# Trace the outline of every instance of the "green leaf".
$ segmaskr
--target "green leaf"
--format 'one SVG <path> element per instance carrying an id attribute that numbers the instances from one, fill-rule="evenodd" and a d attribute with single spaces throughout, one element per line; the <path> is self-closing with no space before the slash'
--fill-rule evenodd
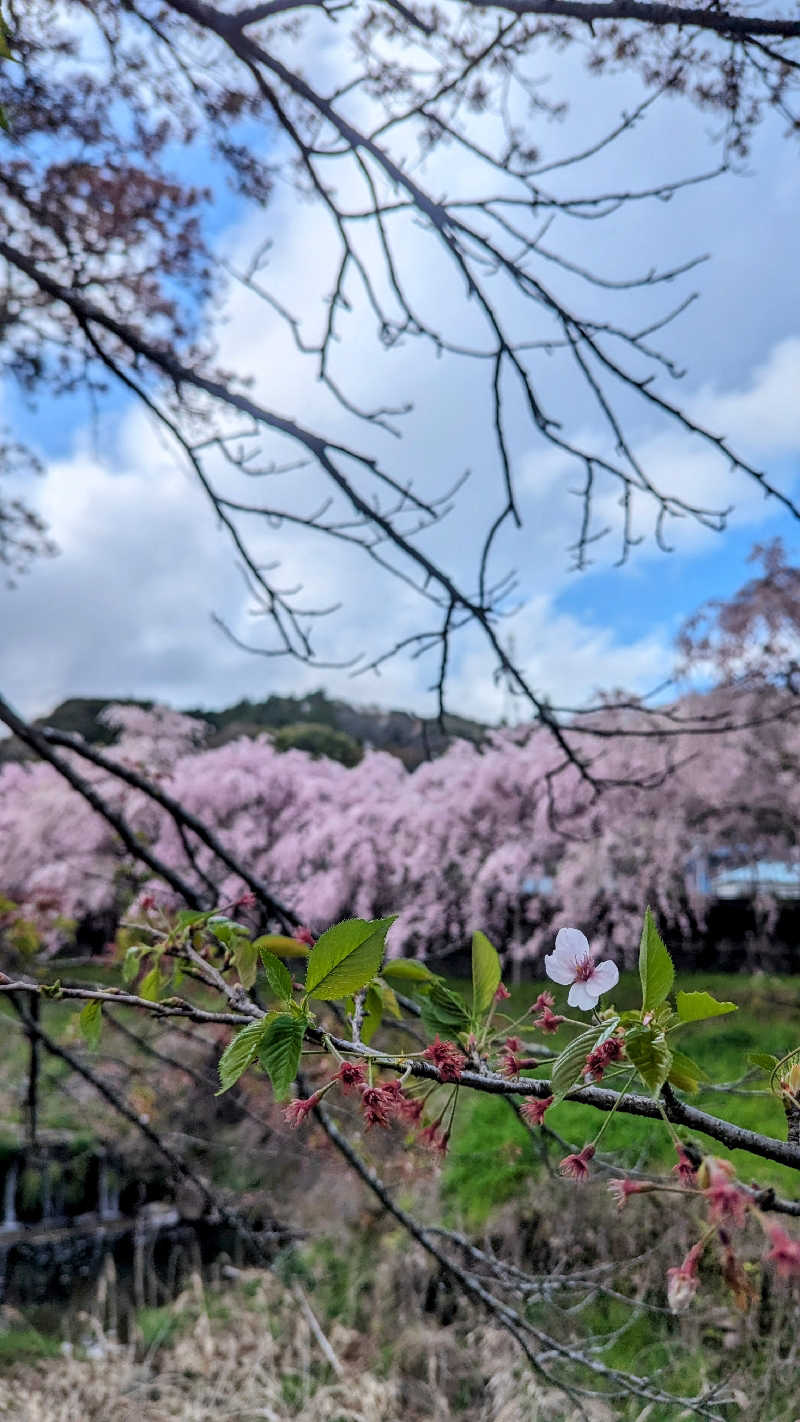
<path id="1" fill-rule="evenodd" d="M 308 995 L 323 1001 L 328 1001 L 350 995 L 365 987 L 380 970 L 384 952 L 386 934 L 397 916 L 393 915 L 376 921 L 350 919 L 333 926 L 320 937 L 309 955 L 305 988 Z"/>
<path id="2" fill-rule="evenodd" d="M 502 974 L 500 960 L 496 950 L 488 938 L 481 930 L 473 932 L 472 941 L 472 964 L 473 1010 L 476 1016 L 486 1013 L 491 1005 Z"/>
<path id="3" fill-rule="evenodd" d="M 248 936 L 247 929 L 234 921 L 223 917 L 216 916 L 208 920 L 208 928 L 213 935 L 221 944 L 227 948 L 235 950 L 239 941 Z"/>
<path id="4" fill-rule="evenodd" d="M 190 927 L 194 925 L 205 921 L 212 917 L 208 912 L 189 910 L 180 910 L 176 916 L 176 920 L 177 926 L 181 928 Z"/>
<path id="5" fill-rule="evenodd" d="M 95 1051 L 99 1045 L 102 1029 L 102 1002 L 96 999 L 86 1002 L 79 1015 L 79 1024 L 81 1032 L 90 1049 Z"/>
<path id="6" fill-rule="evenodd" d="M 259 952 L 254 943 L 249 938 L 241 937 L 233 943 L 233 950 L 235 967 L 243 987 L 248 991 L 255 985 Z"/>
<path id="7" fill-rule="evenodd" d="M 689 1092 L 694 1092 L 698 1090 L 700 1081 L 709 1081 L 708 1074 L 688 1056 L 681 1052 L 672 1050 L 672 1062 L 667 1078 L 670 1083 L 678 1089 Z"/>
<path id="8" fill-rule="evenodd" d="M 647 1028 L 640 1030 L 635 1029 L 627 1034 L 625 1042 L 626 1053 L 631 1062 L 636 1068 L 643 1082 L 653 1091 L 659 1091 L 669 1075 L 673 1060 L 673 1055 L 662 1035 L 655 1035 Z"/>
<path id="9" fill-rule="evenodd" d="M 287 968 L 274 953 L 261 949 L 261 959 L 269 988 L 272 995 L 282 1001 L 288 1001 L 292 996 L 292 978 Z"/>
<path id="10" fill-rule="evenodd" d="M 158 964 L 155 964 L 150 970 L 143 979 L 139 987 L 138 995 L 145 1000 L 157 1003 L 162 985 L 161 976 Z"/>
<path id="11" fill-rule="evenodd" d="M 376 986 L 370 985 L 366 993 L 364 1007 L 364 1014 L 361 1029 L 361 1040 L 365 1045 L 369 1045 L 380 1026 L 383 1018 L 384 1005 L 380 992 Z"/>
<path id="12" fill-rule="evenodd" d="M 639 970 L 642 987 L 642 1001 L 643 1011 L 653 1011 L 660 1006 L 670 992 L 674 979 L 674 968 L 669 954 L 658 932 L 652 912 L 647 907 L 640 941 Z"/>
<path id="13" fill-rule="evenodd" d="M 770 1054 L 757 1052 L 747 1054 L 746 1060 L 750 1064 L 770 1073 L 774 1071 L 778 1064 L 778 1058 Z"/>
<path id="14" fill-rule="evenodd" d="M 260 1019 L 246 1025 L 232 1040 L 221 1056 L 218 1067 L 221 1089 L 216 1095 L 221 1095 L 232 1087 L 255 1058 L 258 1053 L 261 1040 L 267 1029 L 266 1020 Z"/>
<path id="15" fill-rule="evenodd" d="M 593 1048 L 604 1029 L 598 1025 L 578 1035 L 565 1047 L 555 1061 L 551 1073 L 551 1078 L 554 1095 L 562 1096 L 579 1081 L 582 1085 L 586 1066 L 586 1058 Z"/>
<path id="16" fill-rule="evenodd" d="M 128 948 L 125 954 L 122 965 L 122 981 L 128 984 L 134 980 L 139 970 L 140 962 L 142 956 L 147 950 L 144 945 L 136 945 Z"/>
<path id="17" fill-rule="evenodd" d="M 272 1019 L 256 1048 L 259 1060 L 271 1079 L 275 1096 L 278 1101 L 285 1099 L 298 1070 L 306 1024 L 306 1019 L 286 1014 L 280 1014 Z"/>
<path id="18" fill-rule="evenodd" d="M 443 983 L 437 981 L 432 987 L 429 995 L 421 1004 L 421 1020 L 429 1033 L 449 1038 L 467 1030 L 470 1025 L 470 1016 L 463 999 L 450 989 Z"/>
<path id="19" fill-rule="evenodd" d="M 377 989 L 381 996 L 384 1012 L 398 1020 L 402 1020 L 402 1012 L 395 993 L 393 989 L 388 985 L 382 982 L 378 982 Z"/>
<path id="20" fill-rule="evenodd" d="M 255 943 L 259 951 L 267 951 L 280 958 L 307 958 L 310 953 L 309 947 L 299 940 L 283 935 L 264 935 L 256 939 Z"/>
<path id="21" fill-rule="evenodd" d="M 438 979 L 422 961 L 400 958 L 388 959 L 382 969 L 382 976 L 389 981 L 400 985 L 407 984 L 431 984 Z"/>
<path id="22" fill-rule="evenodd" d="M 684 992 L 679 990 L 676 997 L 677 1012 L 682 1022 L 688 1022 L 701 1020 L 727 1014 L 737 1010 L 737 1005 L 728 1001 L 718 1001 L 709 993 L 705 991 Z"/>

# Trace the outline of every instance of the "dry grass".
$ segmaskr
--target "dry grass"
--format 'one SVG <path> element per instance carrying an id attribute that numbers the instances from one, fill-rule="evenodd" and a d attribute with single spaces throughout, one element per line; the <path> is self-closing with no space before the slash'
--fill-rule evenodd
<path id="1" fill-rule="evenodd" d="M 178 1336 L 165 1346 L 119 1345 L 105 1338 L 95 1321 L 85 1315 L 84 1348 L 59 1360 L 16 1366 L 0 1380 L 0 1417 L 6 1422 L 199 1422 L 387 1422 L 570 1422 L 574 1413 L 561 1394 L 545 1392 L 521 1363 L 512 1341 L 499 1329 L 481 1324 L 466 1328 L 443 1327 L 434 1321 L 399 1323 L 391 1342 L 391 1358 L 384 1367 L 373 1337 L 335 1322 L 322 1340 L 297 1288 L 256 1271 L 246 1271 L 221 1291 L 204 1289 L 197 1275 L 169 1312 L 178 1322 Z M 612 1413 L 600 1406 L 590 1414 L 594 1422 L 615 1422 Z M 328 1360 L 332 1351 L 338 1372 Z"/>

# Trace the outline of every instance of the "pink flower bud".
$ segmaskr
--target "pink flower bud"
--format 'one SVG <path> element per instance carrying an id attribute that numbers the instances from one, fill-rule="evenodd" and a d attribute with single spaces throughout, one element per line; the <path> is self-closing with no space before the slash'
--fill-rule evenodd
<path id="1" fill-rule="evenodd" d="M 284 1119 L 288 1125 L 295 1129 L 301 1125 L 320 1099 L 322 1092 L 316 1092 L 311 1097 L 304 1099 L 297 1098 L 286 1106 L 283 1113 Z"/>
<path id="2" fill-rule="evenodd" d="M 562 1176 L 580 1181 L 585 1180 L 589 1174 L 589 1164 L 595 1153 L 595 1144 L 589 1143 L 579 1153 L 569 1155 L 560 1161 L 559 1170 Z"/>
<path id="3" fill-rule="evenodd" d="M 460 1080 L 462 1070 L 466 1064 L 466 1059 L 453 1043 L 446 1041 L 441 1041 L 437 1035 L 433 1043 L 428 1046 L 422 1054 L 424 1058 L 432 1063 L 438 1069 L 440 1080 L 444 1082 L 456 1082 Z"/>
<path id="4" fill-rule="evenodd" d="M 545 1114 L 554 1101 L 552 1096 L 540 1099 L 532 1098 L 524 1103 L 521 1108 L 521 1114 L 523 1118 L 530 1126 L 539 1127 L 543 1124 Z"/>

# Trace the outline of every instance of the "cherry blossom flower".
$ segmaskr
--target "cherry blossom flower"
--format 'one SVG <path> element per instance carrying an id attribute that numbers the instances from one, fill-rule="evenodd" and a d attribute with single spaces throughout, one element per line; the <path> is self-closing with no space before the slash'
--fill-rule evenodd
<path id="1" fill-rule="evenodd" d="M 428 1046 L 422 1054 L 425 1059 L 433 1063 L 437 1067 L 441 1082 L 458 1082 L 461 1076 L 461 1072 L 466 1063 L 466 1059 L 453 1043 L 446 1041 L 441 1041 L 437 1035 L 433 1043 Z"/>
<path id="2" fill-rule="evenodd" d="M 500 1002 L 505 1001 L 510 999 L 511 994 L 501 981 L 495 991 L 494 996 L 494 1002 Z"/>
<path id="3" fill-rule="evenodd" d="M 375 1125 L 386 1128 L 390 1125 L 390 1116 L 395 1113 L 395 1104 L 393 1098 L 393 1093 L 387 1091 L 385 1087 L 371 1087 L 367 1086 L 362 1089 L 361 1102 L 365 1125 L 367 1129 Z"/>
<path id="4" fill-rule="evenodd" d="M 539 994 L 529 1010 L 531 1014 L 535 1012 L 541 1012 L 546 1009 L 552 1009 L 555 1004 L 555 999 L 551 993 L 545 990 Z"/>
<path id="5" fill-rule="evenodd" d="M 703 1241 L 698 1241 L 690 1250 L 680 1266 L 667 1270 L 667 1296 L 669 1308 L 675 1313 L 685 1312 L 691 1304 L 697 1292 L 699 1281 L 697 1275 L 699 1260 L 703 1250 Z"/>
<path id="6" fill-rule="evenodd" d="M 571 985 L 567 1000 L 569 1005 L 587 1012 L 595 1008 L 600 995 L 613 989 L 619 979 L 619 971 L 611 960 L 596 962 L 590 950 L 588 941 L 583 933 L 573 928 L 562 928 L 556 938 L 555 952 L 545 956 L 545 970 L 550 979 L 562 985 Z"/>
<path id="7" fill-rule="evenodd" d="M 641 1181 L 634 1181 L 627 1178 L 613 1180 L 609 1182 L 607 1188 L 609 1192 L 616 1200 L 618 1210 L 622 1210 L 631 1194 L 649 1192 L 656 1188 L 651 1182 Z"/>
<path id="8" fill-rule="evenodd" d="M 595 1144 L 589 1143 L 578 1153 L 569 1155 L 559 1162 L 559 1170 L 562 1176 L 582 1181 L 589 1176 L 589 1164 L 595 1153 Z"/>
<path id="9" fill-rule="evenodd" d="M 696 1171 L 689 1157 L 683 1147 L 679 1145 L 675 1147 L 678 1157 L 678 1162 L 673 1168 L 673 1172 L 677 1177 L 680 1183 L 687 1188 L 695 1186 L 697 1182 Z"/>
<path id="10" fill-rule="evenodd" d="M 698 1183 L 703 1187 L 703 1193 L 710 1205 L 710 1219 L 717 1223 L 727 1223 L 738 1228 L 744 1227 L 747 1212 L 750 1207 L 750 1201 L 738 1185 L 734 1184 L 735 1169 L 730 1162 L 716 1157 L 707 1157 L 703 1160 L 698 1176 Z"/>
<path id="11" fill-rule="evenodd" d="M 521 1114 L 523 1118 L 529 1125 L 538 1127 L 543 1124 L 545 1114 L 553 1102 L 553 1095 L 540 1099 L 530 1099 L 521 1106 Z"/>
<path id="12" fill-rule="evenodd" d="M 285 1107 L 283 1115 L 287 1124 L 296 1129 L 305 1121 L 306 1117 L 313 1109 L 322 1095 L 322 1091 L 318 1091 L 308 1098 L 294 1100 Z"/>
<path id="13" fill-rule="evenodd" d="M 504 1048 L 500 1070 L 503 1075 L 509 1078 L 518 1077 L 523 1070 L 536 1068 L 539 1064 L 538 1059 L 531 1057 L 522 1057 Z"/>
<path id="14" fill-rule="evenodd" d="M 800 1276 L 800 1241 L 794 1239 L 778 1224 L 771 1222 L 766 1222 L 765 1227 L 772 1247 L 766 1258 L 775 1262 L 777 1272 L 784 1277 Z"/>
<path id="15" fill-rule="evenodd" d="M 545 1006 L 540 1016 L 535 1019 L 533 1025 L 536 1028 L 547 1034 L 554 1033 L 565 1020 L 563 1016 L 553 1013 L 549 1007 Z"/>
<path id="16" fill-rule="evenodd" d="M 344 1091 L 349 1091 L 364 1084 L 366 1079 L 364 1066 L 360 1063 L 343 1061 L 334 1079 L 342 1083 Z"/>
<path id="17" fill-rule="evenodd" d="M 613 1036 L 597 1046 L 586 1056 L 586 1070 L 592 1077 L 594 1081 L 600 1081 L 604 1075 L 606 1067 L 612 1063 L 621 1060 L 624 1052 L 624 1044 L 620 1038 Z"/>

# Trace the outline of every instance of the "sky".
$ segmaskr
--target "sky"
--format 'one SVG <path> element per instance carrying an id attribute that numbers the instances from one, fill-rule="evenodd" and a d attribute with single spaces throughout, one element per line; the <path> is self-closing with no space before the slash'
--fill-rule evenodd
<path id="1" fill-rule="evenodd" d="M 116 390 L 94 415 L 81 397 L 42 399 L 33 410 L 9 384 L 0 389 L 0 421 L 34 445 L 45 464 L 45 476 L 21 490 L 48 522 L 59 556 L 35 563 L 13 588 L 0 588 L 0 685 L 23 715 L 42 715 L 69 695 L 143 697 L 182 707 L 221 707 L 236 700 L 324 688 L 351 701 L 433 712 L 433 662 L 399 655 L 375 673 L 310 667 L 245 652 L 226 638 L 212 614 L 249 644 L 267 646 L 267 635 L 225 534 L 188 469 L 141 409 Z M 500 538 L 495 570 L 515 569 L 517 585 L 500 632 L 536 688 L 558 703 L 580 704 L 602 687 L 647 691 L 670 673 L 672 643 L 681 621 L 706 598 L 730 594 L 748 575 L 747 555 L 754 542 L 781 534 L 794 552 L 800 544 L 792 517 L 676 427 L 659 424 L 647 408 L 623 400 L 628 436 L 654 478 L 701 504 L 733 505 L 728 531 L 718 535 L 685 520 L 671 532 L 676 551 L 665 555 L 652 542 L 652 518 L 640 501 L 635 525 L 646 536 L 619 568 L 619 491 L 600 489 L 596 515 L 612 532 L 594 547 L 591 567 L 576 573 L 568 551 L 578 528 L 577 470 L 536 435 L 510 385 L 506 408 L 523 524 Z M 709 428 L 724 435 L 786 492 L 797 491 L 800 442 L 800 329 L 796 237 L 800 182 L 796 150 L 769 116 L 740 170 L 661 200 L 631 204 L 601 222 L 555 222 L 545 245 L 613 278 L 706 255 L 710 259 L 668 287 L 608 296 L 556 271 L 556 288 L 588 309 L 628 317 L 641 325 L 693 291 L 699 296 L 664 334 L 661 343 L 686 371 L 676 387 L 658 386 Z M 315 379 L 314 363 L 297 352 L 285 325 L 269 306 L 235 282 L 207 315 L 217 336 L 220 365 L 251 379 L 252 393 L 272 408 L 350 443 L 429 495 L 471 471 L 456 509 L 422 540 L 466 585 L 472 582 L 480 533 L 499 504 L 499 480 L 485 370 L 479 362 L 442 358 L 412 340 L 385 351 L 366 305 L 355 296 L 336 349 L 335 374 L 359 404 L 412 404 L 398 420 L 402 441 L 347 414 Z M 284 587 L 302 584 L 305 606 L 340 605 L 317 629 L 318 650 L 325 661 L 364 660 L 426 624 L 427 613 L 404 583 L 385 579 L 362 555 L 291 526 L 245 525 L 258 559 L 280 565 L 275 575 Z M 236 270 L 268 236 L 273 242 L 264 284 L 299 316 L 306 336 L 319 329 L 335 258 L 324 216 L 283 182 L 267 210 L 247 211 L 223 193 L 209 219 L 217 246 Z M 669 101 L 591 163 L 553 175 L 552 187 L 562 194 L 654 185 L 715 166 L 713 121 L 683 101 Z M 549 161 L 582 146 L 638 97 L 633 80 L 589 80 L 575 56 L 548 56 L 547 70 L 571 95 L 566 121 L 530 120 L 531 133 Z M 477 335 L 477 316 L 424 232 L 398 226 L 404 276 L 419 306 L 465 340 Z M 449 709 L 490 721 L 522 714 L 495 680 L 492 654 L 476 631 L 456 643 L 450 672 Z M 559 361 L 542 356 L 534 368 L 537 388 L 574 438 L 601 439 L 595 408 Z M 229 491 L 312 508 L 327 492 L 312 468 L 255 481 L 232 475 L 214 455 L 208 467 Z M 468 161 L 449 150 L 417 171 L 435 190 L 468 191 L 475 178 Z M 531 306 L 500 292 L 500 308 L 523 337 L 536 332 Z M 200 175 L 205 157 L 191 148 L 179 157 L 184 174 Z M 319 62 L 334 77 L 345 61 L 331 44 Z M 266 442 L 263 459 L 292 457 L 290 449 Z"/>

